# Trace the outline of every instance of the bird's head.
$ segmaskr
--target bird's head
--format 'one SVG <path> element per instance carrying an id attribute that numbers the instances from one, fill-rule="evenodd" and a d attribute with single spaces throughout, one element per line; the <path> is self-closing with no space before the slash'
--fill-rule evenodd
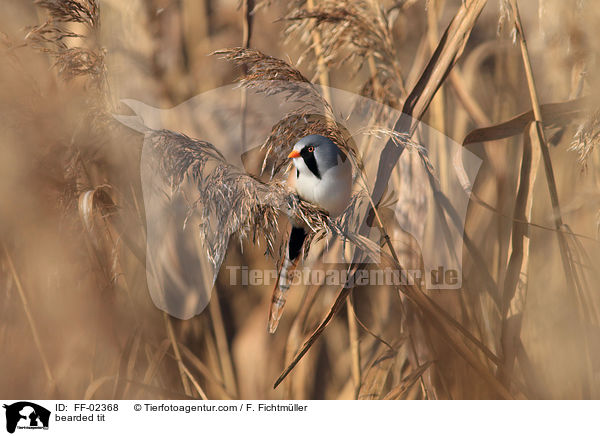
<path id="1" fill-rule="evenodd" d="M 318 178 L 321 178 L 325 172 L 345 161 L 346 157 L 336 144 L 328 138 L 323 136 L 314 134 L 302 138 L 295 144 L 292 151 L 288 156 L 292 159 L 295 166 L 299 173 L 305 174 L 311 173 Z"/>

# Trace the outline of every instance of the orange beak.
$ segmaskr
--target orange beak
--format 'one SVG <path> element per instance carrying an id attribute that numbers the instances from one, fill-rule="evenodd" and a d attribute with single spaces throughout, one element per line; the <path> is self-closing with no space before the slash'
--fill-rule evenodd
<path id="1" fill-rule="evenodd" d="M 297 158 L 301 156 L 300 152 L 299 152 L 295 150 L 293 150 L 288 156 L 288 158 Z"/>

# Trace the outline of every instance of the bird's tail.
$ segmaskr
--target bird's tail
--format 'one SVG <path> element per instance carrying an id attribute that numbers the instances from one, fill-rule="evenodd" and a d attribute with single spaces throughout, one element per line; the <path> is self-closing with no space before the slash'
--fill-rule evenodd
<path id="1" fill-rule="evenodd" d="M 269 333 L 275 333 L 280 319 L 282 315 L 284 306 L 286 301 L 286 296 L 294 277 L 294 272 L 298 263 L 303 243 L 306 237 L 306 233 L 304 229 L 299 227 L 293 227 L 290 236 L 287 255 L 285 257 L 278 279 L 275 284 L 272 297 L 269 314 L 268 329 Z"/>
<path id="2" fill-rule="evenodd" d="M 297 264 L 299 260 L 291 261 L 286 255 L 278 280 L 275 285 L 273 292 L 270 308 L 268 329 L 269 333 L 275 333 L 282 315 L 284 306 L 286 301 L 286 295 L 290 287 Z"/>

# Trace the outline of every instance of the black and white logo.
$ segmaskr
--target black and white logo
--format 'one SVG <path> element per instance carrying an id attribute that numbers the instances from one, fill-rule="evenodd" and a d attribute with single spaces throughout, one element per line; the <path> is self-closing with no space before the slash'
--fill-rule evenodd
<path id="1" fill-rule="evenodd" d="M 10 433 L 14 433 L 16 429 L 48 429 L 51 412 L 45 408 L 34 403 L 25 401 L 21 401 L 8 405 L 2 405 L 6 410 L 6 430 Z"/>

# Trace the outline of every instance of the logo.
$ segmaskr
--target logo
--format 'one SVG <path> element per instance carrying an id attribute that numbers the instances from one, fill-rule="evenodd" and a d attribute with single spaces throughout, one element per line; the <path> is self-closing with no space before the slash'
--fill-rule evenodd
<path id="1" fill-rule="evenodd" d="M 14 433 L 16 429 L 48 429 L 51 412 L 45 408 L 34 403 L 25 401 L 21 401 L 8 405 L 2 405 L 6 410 L 6 428 L 9 433 Z"/>

